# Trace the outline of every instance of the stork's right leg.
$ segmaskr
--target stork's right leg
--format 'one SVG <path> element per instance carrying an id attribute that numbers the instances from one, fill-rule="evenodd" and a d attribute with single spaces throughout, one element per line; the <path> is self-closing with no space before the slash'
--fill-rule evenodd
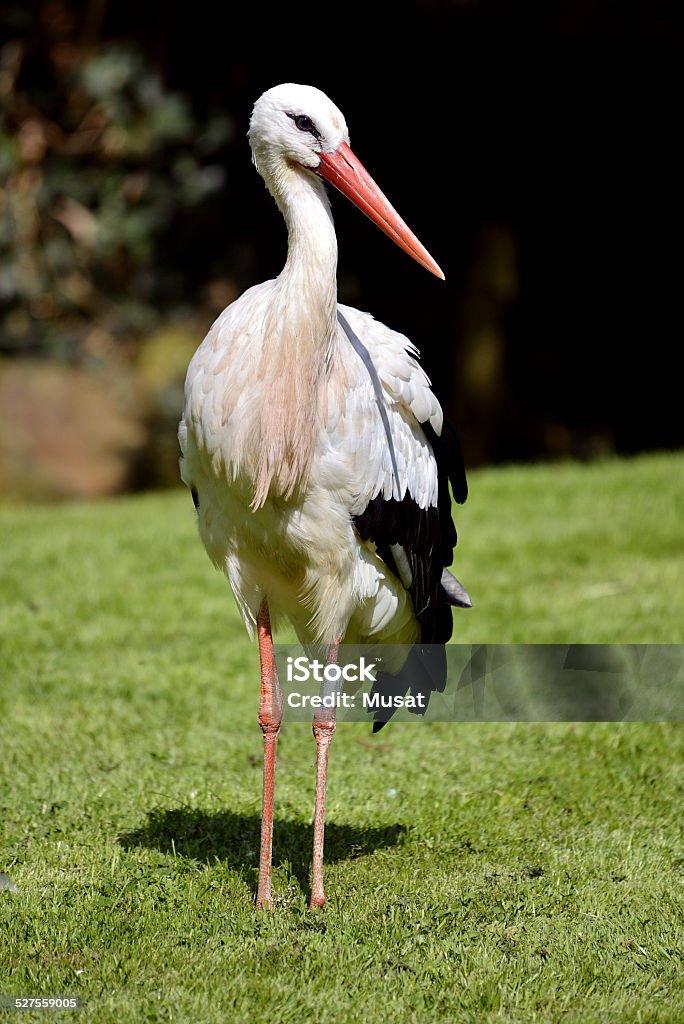
<path id="1" fill-rule="evenodd" d="M 282 717 L 283 699 L 275 664 L 270 619 L 267 601 L 264 600 L 257 618 L 257 626 L 261 668 L 261 692 L 259 714 L 259 722 L 264 738 L 264 763 L 259 876 L 256 903 L 257 908 L 271 909 L 271 874 L 274 790 L 277 739 Z"/>
<path id="2" fill-rule="evenodd" d="M 316 709 L 313 721 L 313 731 L 317 747 L 315 812 L 314 813 L 314 833 L 312 871 L 312 891 L 310 903 L 310 911 L 323 907 L 326 900 L 323 879 L 323 855 L 328 749 L 336 728 L 336 713 L 334 707 L 330 709 Z M 337 664 L 340 637 L 329 648 L 327 664 Z"/>

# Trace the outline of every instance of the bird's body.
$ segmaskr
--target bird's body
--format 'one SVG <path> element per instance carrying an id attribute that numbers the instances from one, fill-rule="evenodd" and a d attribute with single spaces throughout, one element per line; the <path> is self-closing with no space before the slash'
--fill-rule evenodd
<path id="1" fill-rule="evenodd" d="M 266 761 L 273 759 L 282 706 L 272 653 L 271 618 L 289 618 L 302 642 L 326 643 L 335 657 L 339 643 L 444 644 L 451 633 L 451 604 L 468 602 L 451 599 L 441 580 L 455 542 L 447 479 L 460 501 L 466 496 L 462 468 L 441 442 L 442 411 L 410 341 L 362 312 L 337 303 L 337 241 L 321 175 L 350 197 L 409 253 L 440 277 L 439 268 L 392 209 L 351 152 L 343 116 L 325 95 L 310 87 L 287 85 L 270 90 L 256 103 L 249 131 L 255 163 L 284 215 L 289 235 L 288 257 L 280 277 L 249 289 L 220 315 L 193 358 L 187 374 L 184 411 L 179 430 L 182 478 L 193 492 L 202 540 L 214 564 L 225 572 L 249 632 L 258 631 L 262 664 L 261 722 L 266 744 Z M 266 816 L 272 813 L 272 768 L 269 798 L 265 767 L 262 875 L 268 870 L 268 884 L 260 882 L 259 904 L 270 905 L 270 826 Z M 313 723 L 319 748 L 320 859 L 322 863 L 322 806 L 327 748 L 335 724 Z M 323 903 L 322 879 L 314 880 L 313 906 Z M 444 447 L 445 463 L 440 466 L 434 450 Z"/>
<path id="2" fill-rule="evenodd" d="M 219 318 L 193 360 L 188 374 L 189 388 L 184 423 L 184 478 L 197 492 L 201 536 L 215 566 L 225 570 L 249 632 L 253 632 L 261 602 L 267 596 L 272 618 L 288 617 L 302 642 L 329 642 L 337 636 L 350 643 L 389 642 L 408 645 L 420 639 L 418 624 L 406 588 L 376 553 L 374 542 L 361 540 L 353 522 L 378 495 L 400 501 L 408 497 L 425 510 L 437 505 L 438 483 L 435 458 L 420 424 L 428 421 L 439 434 L 442 412 L 408 340 L 355 310 L 341 305 L 340 310 L 366 347 L 383 386 L 400 483 L 396 482 L 388 443 L 369 374 L 334 314 L 330 350 L 315 389 L 302 392 L 307 415 L 315 413 L 301 428 L 299 444 L 310 449 L 306 466 L 294 470 L 286 454 L 273 481 L 262 467 L 264 444 L 258 411 L 265 407 L 277 418 L 277 398 L 263 394 L 267 386 L 260 376 L 261 354 L 235 323 L 243 318 L 239 299 Z M 275 285 L 272 281 L 243 295 L 248 318 L 267 306 Z M 269 481 L 269 489 L 255 508 L 255 483 L 261 471 Z"/>

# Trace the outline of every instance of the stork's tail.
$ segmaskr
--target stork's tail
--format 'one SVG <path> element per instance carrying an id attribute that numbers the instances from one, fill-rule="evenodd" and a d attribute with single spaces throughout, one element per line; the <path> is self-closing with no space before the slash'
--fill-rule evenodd
<path id="1" fill-rule="evenodd" d="M 472 608 L 472 602 L 466 590 L 460 582 L 449 570 L 445 568 L 442 573 L 441 582 L 441 587 L 449 605 L 464 608 Z"/>
<path id="2" fill-rule="evenodd" d="M 423 697 L 414 713 L 424 714 L 432 692 L 444 692 L 447 676 L 446 653 L 445 644 L 426 645 L 418 644 L 413 647 L 402 670 L 395 675 L 379 672 L 371 692 L 385 698 L 404 697 L 410 689 L 414 697 Z M 445 599 L 449 605 L 462 608 L 472 608 L 472 603 L 466 590 L 449 570 L 443 569 L 441 584 Z M 379 731 L 393 715 L 393 708 L 382 708 L 374 713 L 373 733 Z"/>

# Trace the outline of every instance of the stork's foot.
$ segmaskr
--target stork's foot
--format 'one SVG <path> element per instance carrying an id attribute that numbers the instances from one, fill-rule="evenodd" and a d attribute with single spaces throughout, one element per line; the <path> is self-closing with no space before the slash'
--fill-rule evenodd
<path id="1" fill-rule="evenodd" d="M 326 902 L 326 898 L 324 893 L 319 895 L 312 895 L 309 906 L 309 910 L 313 912 L 322 909 Z"/>

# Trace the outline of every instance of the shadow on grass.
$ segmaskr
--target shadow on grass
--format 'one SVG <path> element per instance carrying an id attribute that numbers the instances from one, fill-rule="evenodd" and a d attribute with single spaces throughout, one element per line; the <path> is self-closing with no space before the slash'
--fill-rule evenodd
<path id="1" fill-rule="evenodd" d="M 256 894 L 260 839 L 260 817 L 253 815 L 238 814 L 228 810 L 210 813 L 197 808 L 180 807 L 169 809 L 155 809 L 147 813 L 147 821 L 142 827 L 120 835 L 117 841 L 126 849 L 145 847 L 208 864 L 218 861 L 239 872 Z M 365 856 L 377 849 L 397 845 L 406 828 L 399 824 L 378 828 L 363 828 L 325 823 L 325 864 Z M 308 892 L 313 834 L 313 825 L 293 820 L 276 820 L 273 833 L 273 866 L 285 865 L 297 879 L 303 892 Z"/>

